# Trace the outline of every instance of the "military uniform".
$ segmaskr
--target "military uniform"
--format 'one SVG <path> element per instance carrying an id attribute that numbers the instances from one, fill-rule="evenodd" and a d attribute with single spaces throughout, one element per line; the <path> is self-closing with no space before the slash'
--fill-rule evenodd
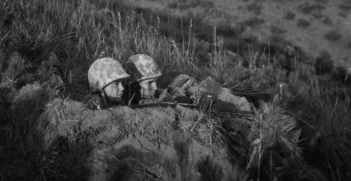
<path id="1" fill-rule="evenodd" d="M 197 107 L 200 110 L 206 112 L 213 108 L 221 111 L 230 112 L 241 110 L 246 111 L 250 110 L 250 105 L 245 98 L 236 97 L 229 92 L 229 90 L 225 90 L 225 88 L 222 88 L 220 84 L 211 78 L 209 77 L 199 83 L 192 77 L 187 75 L 181 74 L 173 80 L 171 84 L 160 95 L 159 99 L 164 102 L 172 102 L 190 104 Z M 232 98 L 226 98 L 230 96 Z M 245 104 L 244 106 L 241 104 Z M 230 95 L 223 95 L 228 94 Z"/>
<path id="2" fill-rule="evenodd" d="M 87 108 L 95 110 L 98 109 L 106 109 L 110 107 L 116 106 L 117 105 L 124 106 L 126 105 L 124 101 L 122 100 L 121 99 L 118 103 L 114 103 L 114 104 L 105 99 L 99 93 L 93 92 L 88 94 L 84 97 L 82 103 L 83 101 L 84 105 L 85 103 Z"/>

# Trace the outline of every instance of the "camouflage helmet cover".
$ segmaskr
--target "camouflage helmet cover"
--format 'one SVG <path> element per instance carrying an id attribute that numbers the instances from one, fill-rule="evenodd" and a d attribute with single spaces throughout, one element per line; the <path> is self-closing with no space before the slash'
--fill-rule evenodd
<path id="1" fill-rule="evenodd" d="M 126 64 L 126 70 L 128 73 L 132 75 L 135 80 L 135 81 L 139 81 L 149 79 L 156 78 L 162 75 L 162 73 L 159 68 L 157 64 L 152 57 L 149 56 L 144 54 L 138 54 L 130 57 Z"/>
<path id="2" fill-rule="evenodd" d="M 88 79 L 91 91 L 100 91 L 105 87 L 111 83 L 115 81 L 129 77 L 130 75 L 126 73 L 122 66 L 118 61 L 111 58 L 101 58 L 96 60 L 95 60 L 91 66 L 90 67 L 88 73 Z"/>

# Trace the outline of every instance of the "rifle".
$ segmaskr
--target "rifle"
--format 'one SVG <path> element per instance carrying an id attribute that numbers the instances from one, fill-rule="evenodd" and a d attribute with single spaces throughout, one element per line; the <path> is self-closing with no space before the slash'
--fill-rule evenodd
<path id="1" fill-rule="evenodd" d="M 142 104 L 134 105 L 130 105 L 131 108 L 138 108 L 155 107 L 170 107 L 175 108 L 177 105 L 190 108 L 196 108 L 197 106 L 193 104 L 179 103 L 175 102 L 177 101 L 172 102 L 168 102 L 155 101 L 151 102 L 150 102 Z"/>
<path id="2" fill-rule="evenodd" d="M 218 117 L 227 116 L 249 120 L 252 120 L 253 118 L 254 113 L 250 111 L 243 111 L 225 112 L 221 111 L 215 108 L 212 108 L 212 105 L 199 105 L 183 103 L 171 102 L 160 102 L 162 101 L 157 102 L 153 101 L 155 102 L 144 103 L 146 104 L 132 105 L 130 106 L 131 108 L 136 109 L 151 107 L 161 107 L 168 108 L 166 107 L 176 108 L 177 105 L 193 109 L 195 108 L 205 115 L 216 116 L 214 117 L 220 116 Z M 208 103 L 209 100 L 204 101 Z"/>

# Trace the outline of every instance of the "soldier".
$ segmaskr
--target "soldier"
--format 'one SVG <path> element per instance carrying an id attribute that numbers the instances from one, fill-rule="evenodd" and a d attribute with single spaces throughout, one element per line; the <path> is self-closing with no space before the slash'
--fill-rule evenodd
<path id="1" fill-rule="evenodd" d="M 178 75 L 170 84 L 166 89 L 158 89 L 156 81 L 162 74 L 157 64 L 150 56 L 142 54 L 131 56 L 126 64 L 126 70 L 131 76 L 130 83 L 129 81 L 124 99 L 128 105 L 132 105 L 163 102 L 162 103 L 180 104 L 193 107 L 195 106 L 204 111 L 208 111 L 214 104 L 221 105 L 220 107 L 232 107 L 228 110 L 233 110 L 233 107 L 243 106 L 240 104 L 245 104 L 245 110 L 249 110 L 249 104 L 245 98 L 242 98 L 232 95 L 229 90 L 222 88 L 219 83 L 210 78 L 207 79 L 199 83 L 193 77 L 183 74 Z M 232 105 L 234 106 L 227 106 Z"/>
<path id="2" fill-rule="evenodd" d="M 91 91 L 92 92 L 84 97 L 83 101 L 87 106 L 88 108 L 93 109 L 105 109 L 113 106 L 120 105 L 125 105 L 124 101 L 121 99 L 124 89 L 124 85 L 123 87 L 122 82 L 131 76 L 126 72 L 118 61 L 111 58 L 99 58 L 93 62 L 93 63 L 90 67 L 88 74 L 88 79 Z"/>
<path id="3" fill-rule="evenodd" d="M 154 59 L 147 55 L 143 54 L 138 54 L 130 57 L 126 64 L 125 68 L 127 72 L 131 77 L 129 80 L 127 88 L 124 95 L 124 99 L 128 105 L 146 104 L 157 100 L 154 99 L 158 89 L 156 80 L 162 75 L 162 73 Z"/>

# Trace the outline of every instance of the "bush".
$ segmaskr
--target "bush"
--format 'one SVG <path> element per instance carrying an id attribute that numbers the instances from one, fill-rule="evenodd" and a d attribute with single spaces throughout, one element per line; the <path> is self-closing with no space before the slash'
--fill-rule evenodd
<path id="1" fill-rule="evenodd" d="M 332 61 L 331 56 L 325 49 L 324 52 L 323 50 L 317 58 L 316 56 L 315 69 L 315 70 L 318 75 L 322 74 L 331 73 L 331 72 L 333 69 L 333 65 Z"/>
<path id="2" fill-rule="evenodd" d="M 297 20 L 297 26 L 299 27 L 306 28 L 310 26 L 312 24 L 310 22 L 304 19 L 301 19 L 301 18 Z"/>
<path id="3" fill-rule="evenodd" d="M 262 8 L 261 4 L 254 2 L 249 4 L 246 6 L 246 7 L 248 11 L 252 11 L 255 15 L 260 15 L 262 10 Z"/>
<path id="4" fill-rule="evenodd" d="M 342 35 L 336 30 L 332 30 L 330 31 L 324 35 L 324 38 L 328 40 L 329 41 L 337 41 L 341 39 L 342 37 Z"/>
<path id="5" fill-rule="evenodd" d="M 205 8 L 209 9 L 207 8 L 213 8 L 214 6 L 214 2 L 205 0 L 200 3 L 200 7 Z"/>
<path id="6" fill-rule="evenodd" d="M 5 49 L 1 47 L 1 70 L 6 73 L 8 60 L 20 60 L 17 67 L 38 66 L 50 51 L 56 52 L 62 62 L 62 68 L 69 76 L 70 82 L 67 86 L 67 99 L 80 100 L 89 91 L 86 74 L 90 65 L 102 51 L 123 63 L 134 53 L 147 53 L 156 60 L 164 73 L 187 74 L 201 80 L 209 76 L 220 81 L 221 85 L 232 90 L 235 94 L 246 97 L 257 107 L 255 115 L 223 115 L 210 120 L 206 118 L 198 122 L 208 121 L 215 129 L 204 124 L 205 131 L 211 129 L 215 133 L 222 133 L 218 143 L 224 143 L 228 149 L 228 156 L 232 165 L 239 164 L 241 168 L 252 167 L 246 171 L 256 177 L 259 169 L 263 178 L 268 178 L 271 171 L 280 181 L 297 178 L 307 179 L 314 178 L 330 180 L 337 176 L 342 180 L 349 180 L 351 167 L 349 161 L 351 156 L 349 151 L 351 136 L 349 93 L 340 91 L 347 86 L 325 81 L 316 75 L 333 72 L 331 56 L 324 50 L 316 59 L 314 67 L 298 62 L 289 76 L 279 66 L 274 57 L 282 52 L 286 43 L 282 37 L 275 35 L 270 41 L 270 52 L 258 43 L 256 37 L 243 38 L 239 40 L 240 48 L 234 64 L 228 62 L 223 39 L 218 34 L 238 35 L 247 26 L 256 27 L 265 21 L 255 16 L 239 23 L 237 30 L 221 27 L 217 32 L 211 31 L 203 35 L 209 42 L 200 41 L 193 36 L 189 20 L 184 20 L 183 25 L 188 24 L 185 38 L 179 30 L 176 38 L 164 36 L 157 25 L 167 27 L 167 25 L 146 19 L 146 10 L 131 11 L 117 3 L 93 0 L 85 1 L 77 0 L 73 2 L 68 0 L 59 1 L 49 0 L 44 2 L 25 0 L 21 1 L 6 1 L 6 9 L 0 2 L 0 10 L 3 14 L 0 19 L 5 20 L 0 32 Z M 37 162 L 23 157 L 22 144 L 26 138 L 25 132 L 32 124 L 31 119 L 38 116 L 49 97 L 34 98 L 21 105 L 19 99 L 13 100 L 18 91 L 10 89 L 5 91 L 0 90 L 0 108 L 4 117 L 1 117 L 0 141 L 1 159 L 4 166 L 0 173 L 0 178 L 4 180 L 60 180 L 67 179 L 76 180 L 87 174 L 82 165 L 75 164 L 75 158 L 85 159 L 88 153 L 85 148 L 75 153 L 64 140 L 58 152 L 52 155 L 57 159 L 53 161 L 46 156 L 51 153 L 33 152 L 32 156 L 42 155 L 46 162 Z M 222 172 L 214 161 L 205 157 L 196 167 L 205 178 L 215 180 L 221 178 Z M 184 164 L 186 163 L 185 143 L 177 145 Z M 199 1 L 191 1 L 181 0 L 176 3 L 195 7 Z M 277 84 L 284 82 L 284 94 L 280 95 Z M 303 8 L 306 13 L 323 8 Z M 162 87 L 166 87 L 169 79 L 163 77 Z M 304 174 L 308 170 L 305 176 L 288 177 L 297 173 Z M 180 25 L 176 18 L 170 24 Z M 307 27 L 308 22 L 303 22 L 298 26 Z M 260 143 L 263 150 L 256 151 Z M 174 4 L 169 7 L 177 8 L 179 4 Z M 91 134 L 88 128 L 83 134 Z M 79 136 L 72 130 L 68 130 L 75 136 Z M 213 11 L 219 15 L 224 15 L 219 11 Z M 195 31 L 204 33 L 203 28 Z M 287 17 L 294 19 L 293 13 Z M 236 50 L 237 46 L 231 46 L 232 50 Z M 182 131 L 181 127 L 176 126 L 178 131 Z M 184 122 L 180 116 L 178 122 Z M 208 30 L 213 27 L 203 26 Z M 246 61 L 248 66 L 241 66 Z M 150 21 L 155 27 L 148 25 Z M 86 142 L 84 139 L 75 141 Z M 157 136 L 158 132 L 151 133 Z M 248 176 L 243 174 L 240 178 Z M 186 172 L 185 166 L 182 170 Z"/>
<path id="7" fill-rule="evenodd" d="M 296 14 L 290 11 L 288 11 L 285 16 L 285 19 L 290 20 L 294 20 Z"/>
<path id="8" fill-rule="evenodd" d="M 301 4 L 297 7 L 305 14 L 310 14 L 314 11 L 319 11 L 325 9 L 325 7 L 323 5 L 317 4 L 312 5 L 308 3 L 304 3 L 302 4 Z"/>
<path id="9" fill-rule="evenodd" d="M 344 11 L 348 11 L 351 10 L 351 2 L 349 1 L 344 1 L 343 3 L 339 5 L 339 8 Z"/>
<path id="10" fill-rule="evenodd" d="M 252 17 L 250 18 L 249 18 L 246 20 L 238 22 L 237 25 L 243 27 L 247 27 L 247 26 L 251 27 L 255 27 L 260 25 L 264 23 L 265 21 L 264 19 L 256 17 Z"/>

